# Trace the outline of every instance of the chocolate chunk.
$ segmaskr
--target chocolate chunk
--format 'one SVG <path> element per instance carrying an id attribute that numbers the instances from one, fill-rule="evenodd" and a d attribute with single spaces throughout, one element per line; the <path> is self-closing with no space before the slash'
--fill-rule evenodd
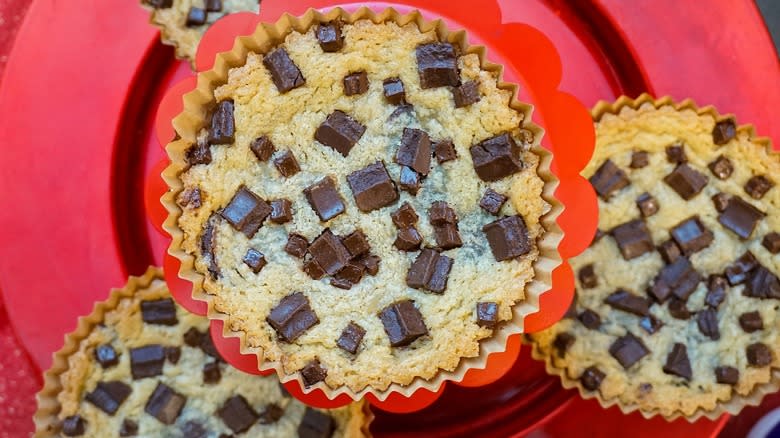
<path id="1" fill-rule="evenodd" d="M 617 226 L 611 232 L 619 248 L 624 259 L 629 260 L 639 257 L 654 250 L 654 246 L 651 235 L 644 221 L 636 219 Z"/>
<path id="2" fill-rule="evenodd" d="M 415 260 L 411 265 L 406 278 L 406 282 L 409 287 L 417 289 L 421 289 L 425 287 L 432 275 L 436 262 L 440 255 L 439 253 L 434 250 L 426 248 L 422 250 Z"/>
<path id="3" fill-rule="evenodd" d="M 687 352 L 687 347 L 681 343 L 675 343 L 667 358 L 666 362 L 663 368 L 664 373 L 684 378 L 686 380 L 690 381 L 692 377 L 692 371 Z"/>
<path id="4" fill-rule="evenodd" d="M 365 234 L 361 230 L 357 230 L 341 240 L 352 258 L 357 258 L 366 254 L 371 250 L 370 245 Z"/>
<path id="5" fill-rule="evenodd" d="M 448 223 L 434 227 L 434 233 L 437 244 L 437 246 L 443 250 L 447 250 L 459 247 L 463 245 L 458 229 L 456 225 Z"/>
<path id="6" fill-rule="evenodd" d="M 274 403 L 269 403 L 260 414 L 259 419 L 259 424 L 272 424 L 277 422 L 282 417 L 284 413 L 284 409 L 278 405 Z"/>
<path id="7" fill-rule="evenodd" d="M 319 323 L 319 319 L 315 313 L 311 308 L 308 298 L 300 292 L 296 292 L 283 298 L 270 312 L 266 320 L 277 332 L 280 338 L 286 342 L 292 342 L 310 328 Z"/>
<path id="8" fill-rule="evenodd" d="M 421 179 L 419 174 L 409 167 L 405 166 L 401 166 L 399 177 L 399 185 L 402 190 L 406 191 L 412 195 L 416 196 L 418 192 L 421 185 Z"/>
<path id="9" fill-rule="evenodd" d="M 204 334 L 194 327 L 192 327 L 184 333 L 183 338 L 184 343 L 188 346 L 193 347 L 199 347 L 202 341 Z"/>
<path id="10" fill-rule="evenodd" d="M 186 27 L 193 27 L 200 26 L 205 24 L 207 20 L 207 13 L 204 9 L 195 7 L 191 7 L 188 12 L 186 20 Z"/>
<path id="11" fill-rule="evenodd" d="M 373 276 L 377 274 L 379 269 L 379 265 L 382 259 L 378 256 L 369 254 L 361 258 L 357 261 L 365 267 L 366 273 Z"/>
<path id="12" fill-rule="evenodd" d="M 162 382 L 158 382 L 157 386 L 149 398 L 145 406 L 144 411 L 164 424 L 170 425 L 174 423 L 180 414 L 187 400 L 186 397 L 176 392 L 171 388 Z"/>
<path id="13" fill-rule="evenodd" d="M 675 240 L 670 239 L 661 244 L 658 248 L 658 250 L 661 256 L 666 263 L 669 264 L 673 263 L 683 255 L 679 247 L 674 241 Z"/>
<path id="14" fill-rule="evenodd" d="M 276 150 L 275 146 L 272 142 L 267 136 L 264 135 L 257 138 L 250 144 L 250 148 L 255 155 L 259 161 L 264 162 L 268 161 Z"/>
<path id="15" fill-rule="evenodd" d="M 415 225 L 418 220 L 418 216 L 412 206 L 408 202 L 404 202 L 398 210 L 391 214 L 391 218 L 395 226 L 399 228 L 404 228 Z"/>
<path id="16" fill-rule="evenodd" d="M 714 144 L 719 145 L 725 144 L 736 136 L 736 125 L 733 119 L 726 119 L 716 123 L 713 129 L 712 134 Z"/>
<path id="17" fill-rule="evenodd" d="M 729 202 L 726 208 L 718 217 L 718 221 L 725 227 L 733 232 L 742 239 L 748 239 L 759 221 L 764 218 L 765 214 L 749 203 L 734 195 Z"/>
<path id="18" fill-rule="evenodd" d="M 683 145 L 677 144 L 666 147 L 666 153 L 668 163 L 679 164 L 685 163 L 688 161 Z"/>
<path id="19" fill-rule="evenodd" d="M 337 278 L 332 278 L 330 281 L 331 286 L 342 289 L 347 290 L 351 289 L 353 285 L 353 283 L 348 280 L 344 278 L 336 277 Z"/>
<path id="20" fill-rule="evenodd" d="M 109 368 L 116 365 L 119 361 L 118 356 L 116 352 L 113 347 L 109 344 L 105 344 L 97 346 L 94 352 L 95 358 L 103 369 Z"/>
<path id="21" fill-rule="evenodd" d="M 670 314 L 673 318 L 681 320 L 688 320 L 692 315 L 690 311 L 686 306 L 686 302 L 675 298 L 674 298 L 669 302 L 668 309 Z"/>
<path id="22" fill-rule="evenodd" d="M 585 389 L 592 391 L 598 390 L 602 382 L 606 376 L 604 372 L 600 371 L 599 369 L 594 366 L 589 366 L 591 367 L 586 368 L 580 377 L 580 381 Z"/>
<path id="23" fill-rule="evenodd" d="M 182 208 L 199 208 L 202 204 L 201 190 L 196 187 L 195 188 L 184 190 L 179 196 L 177 202 Z"/>
<path id="24" fill-rule="evenodd" d="M 328 116 L 318 128 L 315 133 L 315 139 L 321 143 L 334 149 L 346 157 L 365 132 L 365 126 L 355 120 L 351 117 L 340 110 L 336 110 Z"/>
<path id="25" fill-rule="evenodd" d="M 204 426 L 204 425 L 199 422 L 192 420 L 185 423 L 181 428 L 182 436 L 188 438 L 208 438 L 208 432 Z"/>
<path id="26" fill-rule="evenodd" d="M 177 346 L 169 346 L 165 348 L 165 356 L 168 361 L 172 364 L 177 364 L 181 356 L 181 347 Z"/>
<path id="27" fill-rule="evenodd" d="M 757 310 L 752 312 L 747 312 L 740 315 L 739 320 L 740 325 L 746 333 L 750 333 L 764 329 L 763 322 L 761 315 Z"/>
<path id="28" fill-rule="evenodd" d="M 479 101 L 481 97 L 479 91 L 479 82 L 472 80 L 452 88 L 452 93 L 454 101 L 455 107 L 458 108 L 469 106 Z"/>
<path id="29" fill-rule="evenodd" d="M 214 344 L 210 333 L 208 331 L 201 336 L 201 341 L 199 346 L 202 351 L 206 354 L 216 359 L 223 360 L 219 352 Z"/>
<path id="30" fill-rule="evenodd" d="M 432 225 L 437 226 L 449 224 L 457 224 L 457 216 L 454 210 L 444 201 L 434 201 L 428 211 L 429 220 Z"/>
<path id="31" fill-rule="evenodd" d="M 393 244 L 396 248 L 402 251 L 414 251 L 418 250 L 422 242 L 422 237 L 414 226 L 410 226 L 400 229 L 398 232 L 395 240 Z"/>
<path id="32" fill-rule="evenodd" d="M 589 180 L 595 191 L 602 199 L 607 200 L 616 192 L 630 185 L 630 181 L 624 171 L 608 159 L 604 162 Z"/>
<path id="33" fill-rule="evenodd" d="M 303 268 L 304 272 L 308 275 L 313 279 L 318 280 L 327 275 L 320 265 L 313 259 L 309 259 L 304 261 Z"/>
<path id="34" fill-rule="evenodd" d="M 400 78 L 395 77 L 383 80 L 383 92 L 386 99 L 390 104 L 395 105 L 399 105 L 405 103 L 405 90 L 404 85 Z"/>
<path id="35" fill-rule="evenodd" d="M 146 3 L 156 9 L 164 9 L 172 7 L 173 3 L 173 0 L 144 0 L 145 2 Z"/>
<path id="36" fill-rule="evenodd" d="M 216 247 L 216 229 L 218 217 L 216 212 L 210 216 L 205 225 L 200 240 L 200 247 L 202 255 L 206 262 L 209 273 L 214 280 L 219 277 L 221 273 L 217 261 L 215 249 Z"/>
<path id="37" fill-rule="evenodd" d="M 758 175 L 751 178 L 746 183 L 744 188 L 746 193 L 755 199 L 762 199 L 765 194 L 774 186 L 774 183 L 766 177 L 762 175 Z"/>
<path id="38" fill-rule="evenodd" d="M 653 215 L 658 212 L 659 208 L 658 201 L 648 193 L 646 192 L 637 197 L 636 203 L 643 217 L 648 217 Z"/>
<path id="39" fill-rule="evenodd" d="M 236 395 L 224 401 L 226 402 L 218 409 L 216 413 L 227 427 L 237 434 L 243 433 L 250 429 L 258 420 L 259 416 L 243 396 Z"/>
<path id="40" fill-rule="evenodd" d="M 698 312 L 697 317 L 697 321 L 698 327 L 701 333 L 713 340 L 717 340 L 720 339 L 720 335 L 718 321 L 717 310 L 710 308 Z"/>
<path id="41" fill-rule="evenodd" d="M 720 192 L 712 196 L 712 200 L 715 208 L 718 212 L 722 212 L 726 210 L 729 202 L 731 198 L 731 195 L 724 193 Z"/>
<path id="42" fill-rule="evenodd" d="M 219 103 L 213 113 L 211 119 L 211 124 L 209 132 L 209 144 L 214 145 L 229 144 L 234 142 L 235 134 L 234 107 L 234 102 L 231 100 L 224 100 Z"/>
<path id="43" fill-rule="evenodd" d="M 772 233 L 767 234 L 762 241 L 762 245 L 772 254 L 776 254 L 780 253 L 780 233 L 774 232 L 770 232 Z"/>
<path id="44" fill-rule="evenodd" d="M 499 314 L 498 316 L 499 309 L 498 304 L 494 302 L 479 302 L 476 306 L 476 322 L 478 326 L 493 329 L 497 325 Z"/>
<path id="45" fill-rule="evenodd" d="M 274 200 L 270 203 L 271 207 L 270 220 L 275 223 L 280 224 L 286 223 L 291 221 L 293 217 L 292 210 L 292 204 L 290 200 L 286 199 L 278 199 Z"/>
<path id="46" fill-rule="evenodd" d="M 218 361 L 215 361 L 204 364 L 203 369 L 203 384 L 214 384 L 218 383 L 221 379 L 221 373 Z"/>
<path id="47" fill-rule="evenodd" d="M 649 155 L 647 151 L 635 151 L 632 153 L 631 162 L 629 167 L 633 169 L 637 169 L 646 167 L 649 163 Z"/>
<path id="48" fill-rule="evenodd" d="M 708 291 L 705 297 L 705 304 L 713 308 L 717 308 L 725 300 L 728 284 L 725 277 L 718 275 L 711 275 L 708 280 Z"/>
<path id="49" fill-rule="evenodd" d="M 649 299 L 637 296 L 623 289 L 619 289 L 605 298 L 604 303 L 616 309 L 620 310 L 640 316 L 644 316 L 648 315 L 650 305 L 652 304 Z"/>
<path id="50" fill-rule="evenodd" d="M 490 188 L 488 188 L 481 199 L 479 204 L 482 209 L 489 213 L 493 215 L 498 215 L 501 209 L 504 204 L 508 199 L 507 197 L 497 192 Z"/>
<path id="51" fill-rule="evenodd" d="M 436 261 L 432 274 L 425 287 L 429 291 L 440 294 L 444 292 L 446 288 L 449 276 L 453 263 L 453 259 L 442 254 Z"/>
<path id="52" fill-rule="evenodd" d="M 724 180 L 729 178 L 733 172 L 734 168 L 732 162 L 726 156 L 720 155 L 717 159 L 712 162 L 708 164 L 708 169 L 709 168 L 713 175 L 719 179 Z"/>
<path id="53" fill-rule="evenodd" d="M 582 287 L 587 289 L 596 287 L 598 284 L 598 278 L 595 273 L 594 266 L 593 264 L 589 264 L 584 266 L 579 270 L 578 275 L 579 280 Z"/>
<path id="54" fill-rule="evenodd" d="M 391 180 L 383 162 L 379 161 L 357 171 L 353 172 L 346 177 L 352 192 L 356 203 L 359 209 L 364 212 L 369 212 L 384 207 L 393 203 L 398 199 L 398 194 L 392 180 Z"/>
<path id="55" fill-rule="evenodd" d="M 759 265 L 751 274 L 743 294 L 750 297 L 759 298 L 765 298 L 780 299 L 780 281 L 776 275 L 763 266 Z"/>
<path id="56" fill-rule="evenodd" d="M 478 176 L 484 181 L 496 181 L 518 172 L 522 170 L 523 164 L 520 158 L 520 149 L 512 138 L 508 133 L 504 133 L 485 140 L 469 148 L 475 170 Z"/>
<path id="57" fill-rule="evenodd" d="M 285 252 L 295 257 L 299 258 L 303 258 L 306 253 L 308 249 L 309 244 L 306 238 L 298 234 L 291 234 L 288 236 L 288 240 L 284 248 Z"/>
<path id="58" fill-rule="evenodd" d="M 287 150 L 280 155 L 274 159 L 274 164 L 276 168 L 283 177 L 290 177 L 298 173 L 301 169 L 295 157 L 291 151 Z"/>
<path id="59" fill-rule="evenodd" d="M 228 204 L 220 213 L 222 217 L 226 219 L 234 229 L 241 232 L 246 236 L 250 238 L 259 230 L 267 216 L 271 213 L 271 206 L 258 196 L 244 186 L 241 186 Z"/>
<path id="60" fill-rule="evenodd" d="M 269 72 L 274 83 L 280 93 L 284 93 L 305 84 L 305 79 L 296 64 L 292 61 L 287 52 L 284 48 L 277 48 L 263 57 L 263 64 Z"/>
<path id="61" fill-rule="evenodd" d="M 318 25 L 316 33 L 317 39 L 321 48 L 325 52 L 338 52 L 343 46 L 343 38 L 341 32 L 342 23 L 337 20 L 326 23 L 322 23 Z"/>
<path id="62" fill-rule="evenodd" d="M 345 266 L 351 258 L 350 253 L 338 237 L 333 234 L 330 229 L 326 229 L 323 233 L 312 242 L 308 250 L 314 259 L 323 269 L 329 275 L 334 275 Z"/>
<path id="63" fill-rule="evenodd" d="M 321 412 L 309 407 L 307 407 L 297 431 L 299 438 L 330 438 L 333 434 L 336 428 L 336 424 L 334 419 L 326 413 Z"/>
<path id="64" fill-rule="evenodd" d="M 530 252 L 531 248 L 531 244 L 527 228 L 522 217 L 518 215 L 505 217 L 485 225 L 482 229 L 485 234 L 494 256 L 497 261 L 502 261 L 522 256 Z"/>
<path id="65" fill-rule="evenodd" d="M 262 268 L 268 263 L 263 253 L 253 248 L 249 248 L 242 261 L 255 273 L 259 273 Z"/>
<path id="66" fill-rule="evenodd" d="M 324 381 L 327 376 L 327 370 L 323 368 L 318 360 L 314 359 L 305 365 L 301 370 L 301 374 L 305 387 L 311 386 L 319 382 Z"/>
<path id="67" fill-rule="evenodd" d="M 86 421 L 78 415 L 72 415 L 65 418 L 62 423 L 62 433 L 66 436 L 80 436 L 85 433 Z"/>
<path id="68" fill-rule="evenodd" d="M 130 358 L 131 372 L 134 380 L 143 378 L 156 376 L 162 374 L 162 371 L 165 359 L 165 355 L 164 348 L 158 344 L 153 344 L 137 348 L 130 349 Z"/>
<path id="69" fill-rule="evenodd" d="M 641 328 L 645 330 L 649 334 L 653 334 L 657 332 L 664 325 L 662 321 L 650 314 L 640 319 L 639 324 Z"/>
<path id="70" fill-rule="evenodd" d="M 455 147 L 451 139 L 446 139 L 434 143 L 433 147 L 434 149 L 434 154 L 439 164 L 457 159 L 457 153 Z"/>
<path id="71" fill-rule="evenodd" d="M 762 367 L 770 365 L 773 360 L 772 353 L 769 347 L 762 343 L 753 343 L 746 348 L 747 359 L 750 366 L 757 367 Z"/>
<path id="72" fill-rule="evenodd" d="M 718 366 L 715 370 L 716 381 L 721 384 L 736 385 L 739 379 L 739 370 L 733 367 L 727 366 Z"/>
<path id="73" fill-rule="evenodd" d="M 212 160 L 212 157 L 209 144 L 204 141 L 199 140 L 196 145 L 194 145 L 186 151 L 186 159 L 187 163 L 191 166 L 202 164 L 210 164 Z"/>
<path id="74" fill-rule="evenodd" d="M 332 178 L 327 176 L 310 186 L 304 189 L 304 193 L 309 203 L 322 222 L 327 221 L 345 212 L 345 206 Z"/>
<path id="75" fill-rule="evenodd" d="M 610 354 L 619 362 L 624 369 L 629 369 L 631 366 L 650 353 L 650 352 L 641 340 L 629 332 L 625 335 L 615 340 L 609 349 Z"/>
<path id="76" fill-rule="evenodd" d="M 427 176 L 430 170 L 431 154 L 431 143 L 428 134 L 422 130 L 411 128 L 404 128 L 400 144 L 395 157 L 395 162 L 401 165 L 410 167 L 415 171 L 423 176 Z"/>
<path id="77" fill-rule="evenodd" d="M 733 286 L 743 283 L 748 279 L 749 275 L 759 264 L 752 252 L 747 251 L 724 270 L 729 283 Z"/>
<path id="78" fill-rule="evenodd" d="M 356 262 L 350 262 L 336 274 L 336 279 L 348 282 L 351 285 L 358 284 L 362 278 L 365 268 L 363 265 Z"/>
<path id="79" fill-rule="evenodd" d="M 599 314 L 589 309 L 586 309 L 577 316 L 578 320 L 587 328 L 593 330 L 598 330 L 601 325 L 601 319 Z"/>
<path id="80" fill-rule="evenodd" d="M 89 402 L 109 415 L 114 415 L 122 403 L 125 401 L 132 391 L 130 386 L 120 381 L 110 381 L 108 382 L 98 382 L 95 389 L 85 396 L 85 400 Z"/>
<path id="81" fill-rule="evenodd" d="M 428 330 L 424 322 L 422 315 L 411 300 L 402 300 L 394 303 L 386 307 L 379 313 L 379 317 L 382 322 L 392 347 L 399 347 L 408 345 L 421 336 L 428 334 Z"/>
<path id="82" fill-rule="evenodd" d="M 680 164 L 671 173 L 664 178 L 664 182 L 677 192 L 679 196 L 686 200 L 689 200 L 696 196 L 706 185 L 708 180 L 707 177 L 686 164 Z"/>
<path id="83" fill-rule="evenodd" d="M 121 437 L 138 436 L 139 426 L 136 421 L 128 419 L 124 419 L 120 427 L 119 432 L 119 436 Z"/>
<path id="84" fill-rule="evenodd" d="M 591 241 L 591 246 L 595 244 L 599 241 L 606 235 L 609 233 L 606 233 L 600 229 L 596 229 L 592 242 Z"/>
<path id="85" fill-rule="evenodd" d="M 703 249 L 708 247 L 714 239 L 714 234 L 703 225 L 698 216 L 693 216 L 680 223 L 670 230 L 670 234 L 685 255 L 690 255 Z"/>
<path id="86" fill-rule="evenodd" d="M 418 71 L 420 80 L 420 87 L 424 89 L 445 86 L 457 86 L 460 82 L 460 77 L 457 62 L 457 58 L 454 47 L 448 43 L 429 43 L 420 45 L 416 49 L 416 54 Z"/>
<path id="87" fill-rule="evenodd" d="M 356 95 L 365 93 L 368 89 L 369 85 L 367 74 L 365 71 L 360 71 L 351 73 L 344 77 L 343 81 L 344 91 L 344 95 L 349 96 Z"/>
<path id="88" fill-rule="evenodd" d="M 149 324 L 166 325 L 170 326 L 178 323 L 176 312 L 176 307 L 172 299 L 166 298 L 167 299 L 151 300 L 145 300 L 140 303 L 141 312 L 143 321 Z"/>
<path id="89" fill-rule="evenodd" d="M 206 10 L 209 12 L 218 12 L 222 11 L 223 6 L 222 1 L 223 0 L 207 0 L 206 3 Z"/>
<path id="90" fill-rule="evenodd" d="M 354 355 L 357 351 L 366 333 L 366 330 L 352 320 L 342 332 L 337 342 L 337 346 L 343 350 Z"/>

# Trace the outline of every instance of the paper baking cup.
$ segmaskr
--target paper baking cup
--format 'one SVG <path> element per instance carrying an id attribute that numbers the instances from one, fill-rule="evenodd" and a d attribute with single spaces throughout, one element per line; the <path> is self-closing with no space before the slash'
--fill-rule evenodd
<path id="1" fill-rule="evenodd" d="M 780 369 L 772 368 L 770 381 L 756 386 L 750 394 L 744 396 L 735 393 L 729 401 L 719 402 L 713 410 L 706 410 L 700 407 L 691 415 L 686 415 L 681 412 L 676 412 L 671 415 L 664 415 L 655 410 L 646 410 L 641 408 L 636 404 L 628 404 L 622 403 L 616 398 L 607 399 L 603 398 L 600 391 L 589 391 L 583 388 L 579 381 L 569 376 L 566 369 L 557 367 L 553 363 L 552 354 L 544 354 L 536 343 L 531 341 L 533 348 L 532 355 L 534 359 L 546 361 L 546 371 L 550 374 L 560 376 L 564 389 L 576 388 L 584 399 L 597 399 L 601 406 L 606 409 L 616 405 L 625 415 L 637 411 L 645 418 L 650 418 L 658 415 L 669 421 L 685 418 L 690 423 L 702 418 L 714 420 L 725 414 L 737 415 L 745 406 L 758 406 L 765 395 L 777 392 L 780 388 Z M 690 98 L 678 103 L 668 96 L 656 99 L 645 93 L 634 99 L 623 95 L 614 102 L 599 101 L 591 111 L 594 122 L 600 121 L 603 116 L 608 114 L 617 115 L 625 108 L 634 109 L 651 106 L 655 108 L 670 106 L 678 111 L 689 110 L 693 111 L 697 114 L 710 116 L 717 121 L 728 119 L 734 120 L 733 114 L 721 115 L 713 106 L 699 107 Z M 772 143 L 768 138 L 756 137 L 753 125 L 738 125 L 737 132 L 746 134 L 756 143 L 766 148 L 772 156 L 779 154 L 772 149 Z"/>
<path id="2" fill-rule="evenodd" d="M 409 385 L 393 384 L 381 391 L 369 386 L 357 392 L 345 387 L 331 388 L 321 382 L 304 389 L 305 394 L 320 389 L 330 401 L 343 394 L 357 401 L 368 394 L 383 402 L 393 392 L 408 397 L 420 388 L 436 393 L 446 381 L 461 381 L 468 370 L 485 368 L 488 354 L 505 351 L 508 336 L 523 332 L 523 321 L 526 316 L 539 311 L 539 297 L 552 287 L 552 272 L 562 261 L 556 248 L 564 235 L 555 221 L 563 207 L 553 196 L 559 180 L 550 172 L 551 153 L 539 146 L 544 130 L 530 122 L 533 106 L 517 101 L 517 85 L 500 82 L 502 67 L 485 60 L 485 48 L 481 46 L 469 46 L 465 30 L 449 31 L 441 20 L 425 21 L 418 10 L 402 15 L 392 8 L 378 13 L 364 7 L 351 14 L 338 7 L 324 14 L 310 8 L 301 18 L 286 14 L 274 24 L 260 24 L 252 35 L 237 38 L 232 50 L 218 55 L 213 69 L 198 75 L 197 88 L 184 96 L 184 111 L 172 121 L 179 139 L 168 144 L 166 149 L 172 162 L 162 175 L 170 189 L 161 200 L 170 214 L 162 227 L 173 237 L 168 253 L 181 261 L 180 277 L 193 283 L 192 297 L 208 303 L 208 318 L 227 321 L 230 316 L 215 309 L 212 296 L 206 293 L 203 288 L 204 276 L 194 269 L 194 257 L 182 249 L 183 233 L 177 224 L 182 211 L 175 201 L 183 188 L 179 175 L 186 169 L 185 150 L 195 142 L 198 131 L 207 124 L 208 110 L 216 104 L 214 93 L 215 88 L 226 82 L 229 69 L 245 64 L 248 53 L 268 51 L 293 31 L 305 32 L 314 24 L 339 18 L 344 22 L 350 24 L 362 19 L 368 19 L 375 23 L 394 22 L 401 26 L 414 22 L 422 32 L 435 31 L 440 40 L 459 46 L 462 54 L 478 54 L 482 69 L 499 75 L 499 89 L 511 91 L 510 107 L 525 115 L 523 126 L 535 135 L 531 150 L 541 158 L 537 173 L 545 183 L 542 197 L 550 206 L 550 211 L 539 220 L 545 232 L 537 241 L 540 255 L 534 266 L 534 278 L 526 287 L 524 300 L 513 306 L 513 318 L 496 331 L 492 337 L 481 341 L 480 356 L 462 359 L 454 370 L 441 370 L 429 380 L 417 377 Z M 284 383 L 296 379 L 304 387 L 299 373 L 286 374 L 281 362 L 264 360 L 262 348 L 248 346 L 245 332 L 231 330 L 226 322 L 223 336 L 228 337 L 239 337 L 241 354 L 257 355 L 259 370 L 274 369 Z"/>
<path id="3" fill-rule="evenodd" d="M 89 315 L 79 318 L 76 329 L 71 333 L 66 335 L 64 346 L 53 355 L 53 361 L 51 367 L 44 374 L 44 386 L 36 396 L 38 408 L 33 417 L 36 430 L 34 436 L 38 438 L 58 436 L 61 426 L 61 421 L 58 417 L 61 407 L 58 396 L 63 390 L 62 375 L 70 369 L 69 360 L 72 355 L 79 353 L 81 342 L 89 336 L 94 328 L 103 323 L 106 314 L 116 309 L 123 299 L 132 298 L 136 296 L 155 298 L 168 295 L 167 287 L 165 283 L 162 269 L 157 267 L 151 267 L 140 277 L 130 276 L 126 285 L 119 289 L 113 289 L 107 300 L 96 303 L 92 311 Z M 355 424 L 349 424 L 347 429 L 358 431 L 365 437 L 371 437 L 369 428 L 374 416 L 367 403 L 361 402 L 349 406 L 358 415 L 353 415 Z M 357 423 L 362 417 L 363 421 Z M 251 378 L 255 376 L 246 375 Z"/>

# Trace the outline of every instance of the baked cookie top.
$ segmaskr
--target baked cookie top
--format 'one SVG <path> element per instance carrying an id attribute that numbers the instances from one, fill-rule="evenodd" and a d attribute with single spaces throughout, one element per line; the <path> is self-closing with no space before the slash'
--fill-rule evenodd
<path id="1" fill-rule="evenodd" d="M 538 348 L 556 368 L 562 368 L 587 391 L 598 391 L 604 400 L 617 399 L 623 406 L 634 405 L 645 411 L 669 416 L 679 412 L 689 417 L 700 408 L 709 411 L 736 394 L 746 395 L 772 378 L 772 370 L 780 367 L 780 284 L 777 276 L 780 271 L 780 189 L 773 186 L 780 173 L 780 157 L 769 153 L 766 146 L 752 139 L 747 129 L 738 129 L 732 119 L 715 120 L 712 115 L 648 104 L 635 109 L 624 107 L 617 115 L 605 114 L 596 124 L 596 153 L 584 172 L 599 195 L 599 233 L 590 248 L 570 262 L 577 275 L 577 296 L 567 318 L 533 338 Z"/>
<path id="2" fill-rule="evenodd" d="M 458 46 L 438 41 L 435 31 L 421 32 L 416 25 L 360 20 L 351 25 L 334 22 L 313 25 L 304 34 L 294 31 L 266 54 L 249 53 L 245 65 L 231 69 L 226 83 L 215 89 L 216 106 L 187 155 L 190 166 L 179 175 L 184 187 L 177 197 L 182 210 L 177 224 L 184 234 L 182 249 L 195 257 L 195 268 L 205 277 L 204 288 L 233 330 L 245 332 L 248 345 L 259 348 L 266 360 L 281 362 L 288 375 L 300 371 L 307 386 L 323 381 L 332 388 L 347 386 L 357 392 L 369 386 L 383 391 L 392 383 L 409 384 L 415 377 L 430 378 L 442 369 L 453 370 L 462 358 L 480 355 L 479 341 L 490 336 L 497 323 L 513 318 L 512 306 L 523 298 L 526 285 L 532 280 L 538 255 L 537 240 L 545 232 L 539 220 L 551 208 L 542 196 L 545 183 L 538 173 L 540 158 L 530 147 L 538 144 L 524 113 L 510 107 L 512 92 L 497 86 L 498 73 L 482 69 L 477 54 L 460 54 Z"/>
<path id="3" fill-rule="evenodd" d="M 288 394 L 274 376 L 265 377 L 245 374 L 222 361 L 208 334 L 209 320 L 185 311 L 173 302 L 163 280 L 156 279 L 148 287 L 120 300 L 116 308 L 105 313 L 104 318 L 80 343 L 77 351 L 67 358 L 69 368 L 58 377 L 63 388 L 56 398 L 60 404 L 58 434 L 66 436 L 91 436 L 226 437 L 242 434 L 265 437 L 306 436 L 360 437 L 365 419 L 360 403 L 329 411 L 308 408 Z"/>
<path id="4" fill-rule="evenodd" d="M 175 47 L 177 57 L 188 60 L 193 64 L 200 40 L 211 24 L 226 15 L 238 12 L 259 12 L 259 0 L 141 0 L 141 4 L 152 11 L 150 22 L 160 28 L 162 41 Z"/>

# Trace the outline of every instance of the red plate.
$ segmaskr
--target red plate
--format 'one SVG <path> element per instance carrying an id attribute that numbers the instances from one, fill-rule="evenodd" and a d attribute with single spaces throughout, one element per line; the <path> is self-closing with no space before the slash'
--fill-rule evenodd
<path id="1" fill-rule="evenodd" d="M 153 111 L 166 88 L 190 74 L 186 65 L 173 61 L 172 50 L 157 43 L 157 32 L 147 24 L 148 16 L 134 0 L 89 2 L 89 8 L 65 7 L 58 0 L 36 0 L 30 9 L 10 58 L 0 92 L 0 138 L 4 139 L 0 164 L 0 199 L 7 213 L 0 215 L 0 282 L 13 326 L 39 368 L 49 367 L 51 352 L 61 347 L 63 334 L 75 328 L 76 316 L 90 312 L 93 301 L 105 298 L 110 287 L 122 285 L 128 273 L 141 273 L 149 263 L 160 264 L 164 243 L 147 220 L 143 205 L 143 180 L 162 155 L 151 132 Z M 734 111 L 739 121 L 753 121 L 759 133 L 780 140 L 780 129 L 767 109 L 780 107 L 779 66 L 771 43 L 753 1 L 712 0 L 703 8 L 699 2 L 599 0 L 529 0 L 522 2 L 503 0 L 499 12 L 475 6 L 474 13 L 498 13 L 503 22 L 524 22 L 544 31 L 560 52 L 563 65 L 562 87 L 588 105 L 623 94 L 635 95 L 645 90 L 678 98 L 692 97 L 702 104 L 712 103 L 724 111 Z M 497 383 L 477 389 L 449 386 L 443 397 L 426 410 L 403 417 L 380 414 L 373 429 L 377 435 L 407 436 L 422 431 L 432 436 L 481 434 L 503 436 L 541 426 L 552 435 L 565 436 L 589 431 L 602 436 L 648 431 L 665 436 L 704 436 L 717 432 L 721 423 L 644 421 L 637 415 L 623 416 L 615 409 L 603 411 L 591 402 L 580 401 L 544 374 L 539 365 L 522 355 L 514 369 Z M 17 396 L 4 387 L 0 387 L 0 397 Z M 559 410 L 561 420 L 542 425 Z M 19 425 L 15 432 L 29 430 L 29 423 Z M 500 32 L 499 28 L 480 31 Z"/>

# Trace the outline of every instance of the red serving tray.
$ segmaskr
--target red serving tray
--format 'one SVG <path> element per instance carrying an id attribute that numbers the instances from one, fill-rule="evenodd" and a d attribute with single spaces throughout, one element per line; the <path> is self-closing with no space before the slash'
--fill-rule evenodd
<path id="1" fill-rule="evenodd" d="M 127 274 L 141 274 L 148 264 L 161 264 L 165 244 L 147 220 L 143 205 L 143 181 L 161 155 L 152 132 L 154 109 L 167 88 L 189 74 L 187 66 L 173 60 L 172 50 L 157 43 L 158 35 L 135 0 L 92 1 L 86 9 L 53 0 L 37 0 L 32 4 L 13 50 L 0 89 L 0 200 L 6 211 L 0 218 L 0 283 L 11 323 L 38 369 L 49 367 L 51 352 L 61 347 L 63 334 L 74 329 L 76 316 L 88 313 L 94 301 L 106 298 L 108 288 L 123 285 Z M 707 2 L 596 0 L 504 0 L 500 12 L 474 6 L 474 14 L 498 14 L 503 21 L 525 22 L 545 32 L 562 56 L 563 72 L 561 87 L 588 105 L 623 94 L 635 95 L 645 91 L 714 104 L 723 111 L 734 111 L 739 121 L 753 121 L 759 134 L 780 140 L 780 127 L 769 110 L 780 107 L 780 65 L 753 1 L 715 0 Z M 682 421 L 644 420 L 638 415 L 623 416 L 615 408 L 604 411 L 593 401 L 583 401 L 544 374 L 541 365 L 529 359 L 526 351 L 509 374 L 490 386 L 470 389 L 449 385 L 441 399 L 425 410 L 402 416 L 379 413 L 373 430 L 377 436 L 409 436 L 417 432 L 432 436 L 504 436 L 538 430 L 550 436 L 589 435 L 705 436 L 716 434 L 723 422 L 700 421 L 692 425 Z M 33 374 L 14 369 L 15 382 L 29 382 L 19 386 L 0 385 L 0 399 L 29 407 L 33 402 L 29 389 Z M 3 324 L 3 363 L 25 365 Z M 23 437 L 32 424 L 21 419 L 15 423 L 0 422 L 0 433 Z M 10 376 L 8 368 L 2 368 L 3 378 Z"/>

